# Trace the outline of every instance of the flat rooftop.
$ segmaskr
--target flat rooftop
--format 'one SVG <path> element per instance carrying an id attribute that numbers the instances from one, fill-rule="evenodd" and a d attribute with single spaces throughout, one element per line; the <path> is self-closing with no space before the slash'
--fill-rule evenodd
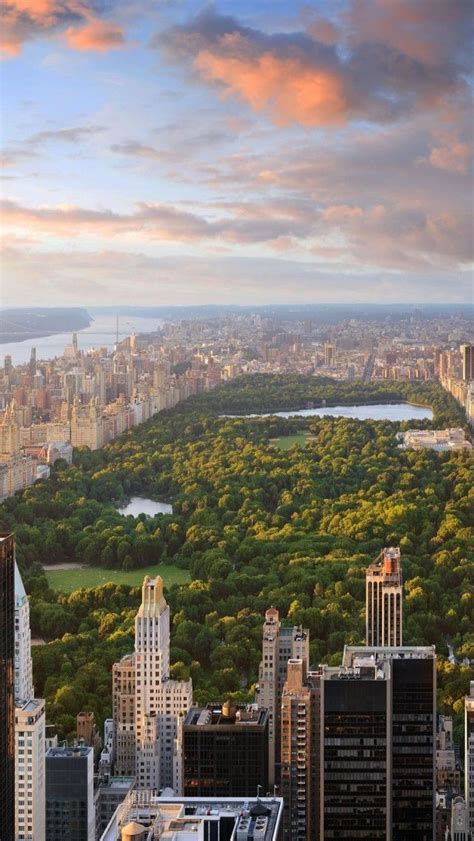
<path id="1" fill-rule="evenodd" d="M 189 711 L 184 722 L 184 726 L 203 727 L 246 727 L 251 728 L 264 727 L 268 718 L 268 711 L 264 708 L 260 708 L 255 704 L 238 704 L 227 709 L 225 706 L 219 703 L 214 704 L 210 703 L 204 708 L 196 707 L 192 707 Z"/>

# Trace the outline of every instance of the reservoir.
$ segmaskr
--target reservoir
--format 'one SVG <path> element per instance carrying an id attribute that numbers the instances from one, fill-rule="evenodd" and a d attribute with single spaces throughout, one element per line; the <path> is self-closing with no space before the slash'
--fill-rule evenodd
<path id="1" fill-rule="evenodd" d="M 434 417 L 432 410 L 428 407 L 419 406 L 407 403 L 397 403 L 393 404 L 381 404 L 325 407 L 287 411 L 278 411 L 270 413 L 237 415 L 221 415 L 221 417 L 235 418 L 242 417 L 254 418 L 259 417 L 265 418 L 274 416 L 282 418 L 301 417 L 306 418 L 327 416 L 332 417 L 341 417 L 359 420 L 386 420 L 393 421 L 430 420 Z"/>
<path id="2" fill-rule="evenodd" d="M 158 514 L 172 514 L 173 510 L 172 505 L 167 503 L 139 497 L 132 497 L 128 503 L 123 507 L 118 509 L 119 513 L 125 516 L 131 515 L 137 518 L 140 514 L 144 514 L 147 516 L 154 516 Z"/>

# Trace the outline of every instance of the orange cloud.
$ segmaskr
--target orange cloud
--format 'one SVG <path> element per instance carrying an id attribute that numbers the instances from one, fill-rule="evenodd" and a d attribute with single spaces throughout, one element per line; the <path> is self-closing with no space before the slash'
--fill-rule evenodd
<path id="1" fill-rule="evenodd" d="M 20 54 L 24 42 L 37 37 L 48 35 L 66 30 L 66 42 L 74 49 L 103 51 L 123 45 L 125 39 L 121 28 L 113 23 L 101 20 L 96 16 L 97 0 L 0 0 L 0 5 L 2 16 L 2 33 L 0 39 L 0 49 L 7 58 Z"/>
<path id="2" fill-rule="evenodd" d="M 256 58 L 236 57 L 214 54 L 208 49 L 199 53 L 194 62 L 196 68 L 206 81 L 214 81 L 224 84 L 229 92 L 239 95 L 256 111 L 269 110 L 275 122 L 281 125 L 296 122 L 308 127 L 327 124 L 343 124 L 346 118 L 347 102 L 342 83 L 335 73 L 305 65 L 297 59 L 281 58 L 267 51 Z M 234 45 L 237 38 L 233 37 Z"/>
<path id="3" fill-rule="evenodd" d="M 118 26 L 109 22 L 105 22 L 97 19 L 93 19 L 82 28 L 76 29 L 72 27 L 68 28 L 65 34 L 66 41 L 70 47 L 80 51 L 87 51 L 92 50 L 104 52 L 114 48 L 121 47 L 125 42 L 125 40 L 122 29 Z"/>

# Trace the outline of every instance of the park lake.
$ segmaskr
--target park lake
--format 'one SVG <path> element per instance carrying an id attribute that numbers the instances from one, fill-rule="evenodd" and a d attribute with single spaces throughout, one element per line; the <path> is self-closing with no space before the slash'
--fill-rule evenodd
<path id="1" fill-rule="evenodd" d="M 236 415 L 222 415 L 229 418 L 246 417 L 250 418 L 275 416 L 282 418 L 301 417 L 306 418 L 327 416 L 332 417 L 343 417 L 358 420 L 385 420 L 397 422 L 415 420 L 430 420 L 434 417 L 432 410 L 428 407 L 405 403 L 382 404 L 324 407 L 284 411 L 277 411 L 269 413 L 263 413 Z"/>

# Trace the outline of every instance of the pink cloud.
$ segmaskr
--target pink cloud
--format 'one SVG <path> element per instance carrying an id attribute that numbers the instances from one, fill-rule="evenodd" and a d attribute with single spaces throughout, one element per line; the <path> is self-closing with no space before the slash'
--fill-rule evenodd
<path id="1" fill-rule="evenodd" d="M 96 51 L 103 52 L 123 46 L 125 42 L 124 34 L 121 28 L 114 24 L 96 19 L 93 19 L 84 26 L 78 29 L 71 27 L 66 30 L 65 37 L 69 46 L 80 51 Z"/>
<path id="2" fill-rule="evenodd" d="M 96 0 L 1 0 L 0 5 L 2 16 L 2 31 L 0 39 L 0 48 L 6 57 L 12 57 L 19 54 L 24 43 L 31 39 L 42 36 L 47 36 L 66 30 L 66 41 L 73 49 L 103 51 L 123 45 L 125 39 L 121 28 L 116 24 L 97 18 L 100 6 Z"/>

